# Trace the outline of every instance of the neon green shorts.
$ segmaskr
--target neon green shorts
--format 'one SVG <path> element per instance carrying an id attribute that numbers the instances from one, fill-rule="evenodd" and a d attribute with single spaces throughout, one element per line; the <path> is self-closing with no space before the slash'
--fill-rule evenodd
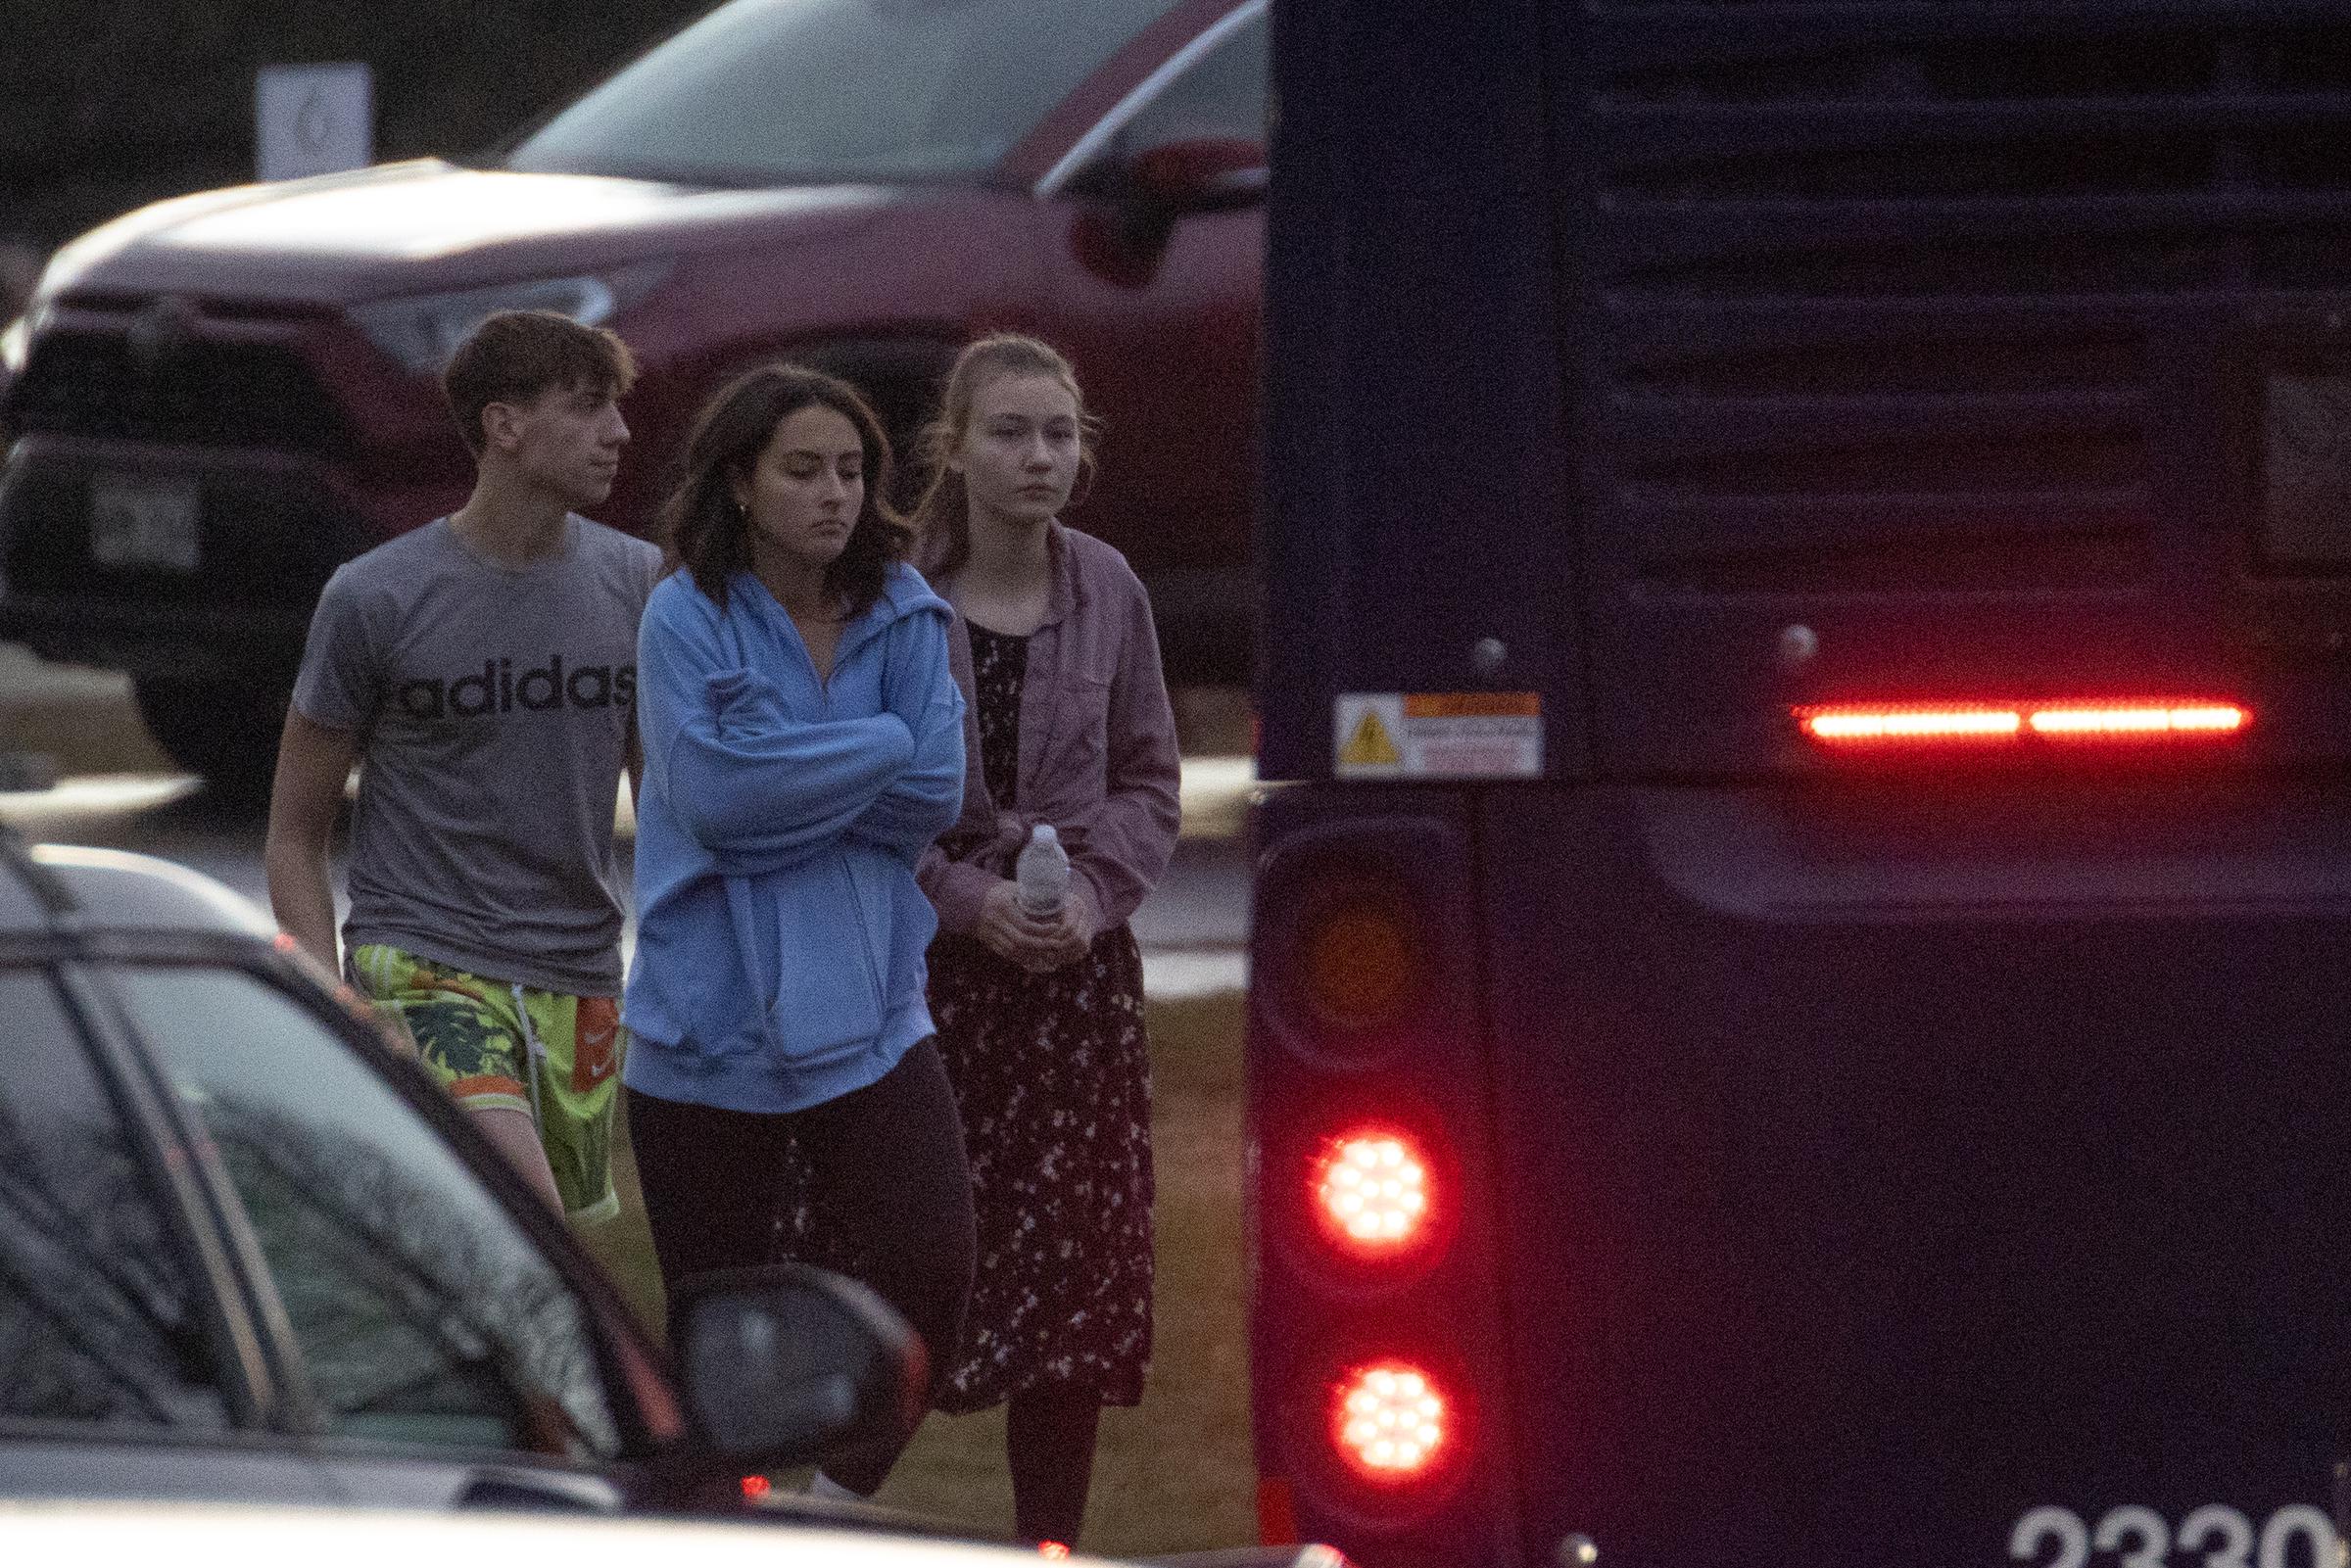
<path id="1" fill-rule="evenodd" d="M 570 996 L 486 978 L 387 945 L 365 944 L 352 950 L 351 966 L 360 988 L 402 1020 L 428 1069 L 467 1110 L 513 1109 L 532 1116 L 568 1217 L 576 1223 L 606 1219 L 619 1209 L 610 1174 L 610 1142 L 626 1040 L 616 998 Z"/>

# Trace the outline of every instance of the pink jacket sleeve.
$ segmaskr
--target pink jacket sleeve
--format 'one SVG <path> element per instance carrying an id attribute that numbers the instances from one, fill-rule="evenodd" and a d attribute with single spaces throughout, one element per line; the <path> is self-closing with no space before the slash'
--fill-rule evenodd
<path id="1" fill-rule="evenodd" d="M 1089 892 L 1104 929 L 1128 921 L 1167 869 L 1178 834 L 1180 763 L 1173 712 L 1164 680 L 1159 644 L 1146 593 L 1130 573 L 1123 571 L 1126 618 L 1119 666 L 1109 691 L 1106 737 L 1107 790 L 1101 802 L 1066 830 L 1077 882 Z"/>
<path id="2" fill-rule="evenodd" d="M 1003 875 L 994 866 L 1008 864 L 1010 851 L 998 855 L 996 841 L 1010 827 L 1000 822 L 985 789 L 978 723 L 979 703 L 967 627 L 959 614 L 949 632 L 949 672 L 964 695 L 965 774 L 962 811 L 956 823 L 921 854 L 916 867 L 917 881 L 936 909 L 941 929 L 967 935 L 977 923 L 983 900 Z"/>

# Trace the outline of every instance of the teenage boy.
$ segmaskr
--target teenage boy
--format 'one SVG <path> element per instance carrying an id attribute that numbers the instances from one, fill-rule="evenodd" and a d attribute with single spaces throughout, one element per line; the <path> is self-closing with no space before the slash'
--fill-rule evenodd
<path id="1" fill-rule="evenodd" d="M 283 929 L 332 970 L 338 961 L 328 844 L 352 767 L 361 769 L 351 835 L 344 974 L 403 1019 L 424 1062 L 540 1194 L 578 1223 L 614 1212 L 608 1146 L 624 1041 L 619 1027 L 621 893 L 612 836 L 619 776 L 639 773 L 634 708 L 637 622 L 661 566 L 655 547 L 575 514 L 607 499 L 628 431 L 617 406 L 636 371 L 619 338 L 544 310 L 489 317 L 460 346 L 443 377 L 448 402 L 477 461 L 477 483 L 462 508 L 347 562 L 328 583 L 311 627 L 275 773 L 265 854 L 271 904 Z"/>

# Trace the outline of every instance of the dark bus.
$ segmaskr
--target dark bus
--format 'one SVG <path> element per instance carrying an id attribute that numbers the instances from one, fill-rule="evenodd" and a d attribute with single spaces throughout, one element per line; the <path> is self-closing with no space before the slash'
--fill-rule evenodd
<path id="1" fill-rule="evenodd" d="M 2341 0 L 1496 0 L 1413 11 L 1351 0 L 1276 0 L 1267 318 L 1268 430 L 1249 1053 L 1254 1430 L 1268 1536 L 1331 1541 L 1365 1563 L 1656 1568 L 2341 1568 L 2351 1458 L 2351 43 Z"/>

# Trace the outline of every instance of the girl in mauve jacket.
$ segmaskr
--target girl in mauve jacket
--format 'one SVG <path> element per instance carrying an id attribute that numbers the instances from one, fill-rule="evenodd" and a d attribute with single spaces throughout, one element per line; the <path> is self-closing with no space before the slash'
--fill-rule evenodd
<path id="1" fill-rule="evenodd" d="M 1167 867 L 1178 832 L 1178 755 L 1148 596 L 1118 550 L 1057 520 L 1091 458 L 1088 422 L 1073 369 L 1054 350 L 1030 338 L 994 337 L 970 345 L 954 366 L 926 451 L 932 481 L 916 519 L 928 571 L 954 606 L 971 648 L 966 745 L 973 758 L 963 814 L 920 867 L 942 927 L 931 951 L 930 1000 L 963 1119 L 976 1196 L 980 1263 L 965 1330 L 935 1386 L 937 1407 L 960 1412 L 1007 1402 L 1007 1449 L 1021 1536 L 1074 1544 L 1084 1513 L 1100 1406 L 1139 1402 L 1151 1346 L 1153 1194 L 1141 962 L 1128 920 Z M 1012 879 L 1014 858 L 1036 823 L 1051 823 L 1072 858 L 1070 892 L 1059 915 L 1040 919 L 1022 910 Z"/>
<path id="2" fill-rule="evenodd" d="M 803 1170 L 819 1211 L 862 1274 L 922 1334 L 936 1366 L 956 1345 L 973 1268 L 973 1218 L 961 1131 L 925 998 L 925 951 L 936 925 L 914 869 L 964 798 L 964 702 L 950 670 L 951 610 L 902 559 L 909 535 L 881 505 L 889 484 L 888 444 L 867 404 L 843 382 L 781 364 L 750 372 L 716 395 L 689 442 L 686 478 L 665 511 L 672 573 L 652 591 L 639 633 L 640 724 L 646 763 L 635 856 L 640 933 L 623 1014 L 637 1043 L 626 1067 L 627 1112 L 656 1251 L 665 1280 L 770 1261 L 785 1168 Z M 816 1490 L 869 1495 L 883 1482 L 908 1433 L 828 1459 Z"/>

